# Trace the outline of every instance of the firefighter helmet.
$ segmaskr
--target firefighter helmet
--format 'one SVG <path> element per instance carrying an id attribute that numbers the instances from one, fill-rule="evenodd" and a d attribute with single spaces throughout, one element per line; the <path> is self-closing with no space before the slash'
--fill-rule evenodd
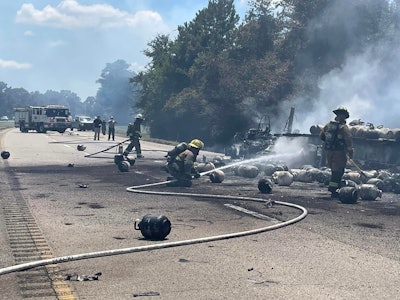
<path id="1" fill-rule="evenodd" d="M 194 139 L 187 145 L 189 146 L 200 150 L 204 147 L 204 143 L 200 140 L 198 139 Z"/>
<path id="2" fill-rule="evenodd" d="M 139 114 L 136 115 L 136 119 L 142 119 L 143 121 L 143 115 L 139 113 Z"/>
<path id="3" fill-rule="evenodd" d="M 346 107 L 342 106 L 340 106 L 335 110 L 332 112 L 335 113 L 337 115 L 343 115 L 346 117 L 344 118 L 349 118 L 349 113 Z"/>

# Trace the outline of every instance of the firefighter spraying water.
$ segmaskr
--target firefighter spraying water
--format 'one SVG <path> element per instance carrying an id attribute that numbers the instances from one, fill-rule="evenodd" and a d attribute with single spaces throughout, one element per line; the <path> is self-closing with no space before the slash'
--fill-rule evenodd
<path id="1" fill-rule="evenodd" d="M 166 171 L 171 174 L 172 177 L 167 178 L 172 182 L 167 185 L 172 186 L 183 186 L 190 187 L 192 183 L 192 178 L 199 178 L 200 176 L 199 172 L 194 168 L 194 163 L 195 163 L 200 150 L 204 148 L 204 143 L 198 139 L 194 139 L 188 145 L 184 142 L 180 143 L 173 149 L 167 153 L 167 158 Z"/>

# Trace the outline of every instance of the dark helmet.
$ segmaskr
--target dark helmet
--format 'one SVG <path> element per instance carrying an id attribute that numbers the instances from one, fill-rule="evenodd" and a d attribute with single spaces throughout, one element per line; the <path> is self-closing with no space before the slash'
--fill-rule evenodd
<path id="1" fill-rule="evenodd" d="M 342 106 L 340 106 L 335 110 L 333 110 L 333 114 L 334 113 L 337 115 L 342 115 L 346 118 L 349 118 L 349 113 L 346 107 Z"/>

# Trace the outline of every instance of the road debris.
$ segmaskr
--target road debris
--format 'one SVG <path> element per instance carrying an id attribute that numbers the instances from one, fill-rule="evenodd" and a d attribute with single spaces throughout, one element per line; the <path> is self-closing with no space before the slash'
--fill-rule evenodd
<path id="1" fill-rule="evenodd" d="M 65 280 L 74 281 L 92 281 L 99 280 L 99 277 L 103 274 L 100 272 L 98 272 L 93 275 L 79 275 L 75 273 L 71 274 L 67 274 L 64 276 Z"/>

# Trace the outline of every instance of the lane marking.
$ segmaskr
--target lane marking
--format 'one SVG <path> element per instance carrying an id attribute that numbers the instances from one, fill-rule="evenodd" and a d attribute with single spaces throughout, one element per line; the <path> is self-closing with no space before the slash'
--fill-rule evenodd
<path id="1" fill-rule="evenodd" d="M 224 204 L 224 206 L 228 207 L 241 212 L 251 215 L 257 218 L 265 220 L 276 223 L 279 223 L 282 222 L 276 219 L 259 213 L 246 209 L 242 207 L 230 204 Z"/>

